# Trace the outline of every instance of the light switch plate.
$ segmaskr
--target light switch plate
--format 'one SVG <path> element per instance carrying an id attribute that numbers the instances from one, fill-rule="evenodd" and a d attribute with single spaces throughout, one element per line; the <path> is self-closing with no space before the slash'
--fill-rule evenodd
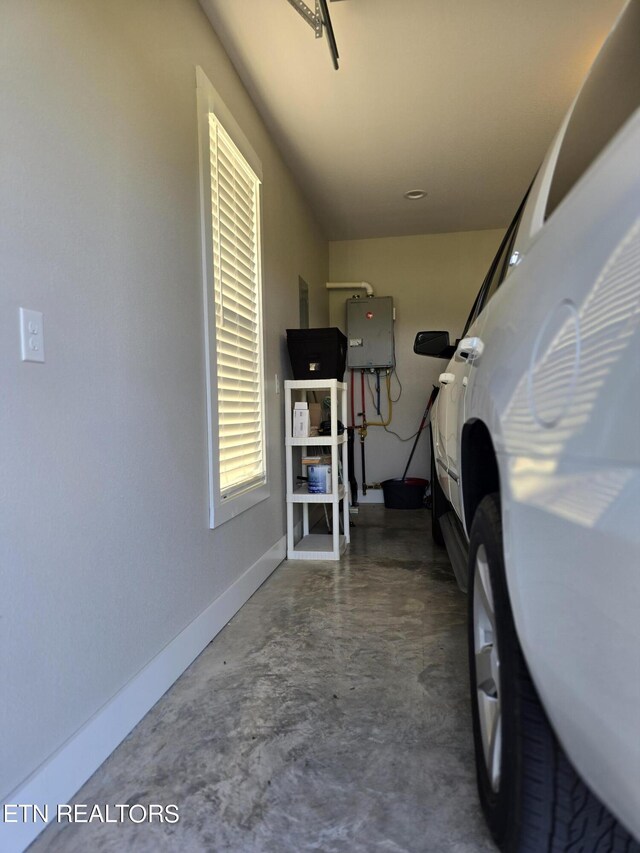
<path id="1" fill-rule="evenodd" d="M 43 323 L 43 313 L 36 311 L 20 307 L 19 311 L 20 315 L 21 357 L 23 361 L 40 362 L 45 362 Z"/>

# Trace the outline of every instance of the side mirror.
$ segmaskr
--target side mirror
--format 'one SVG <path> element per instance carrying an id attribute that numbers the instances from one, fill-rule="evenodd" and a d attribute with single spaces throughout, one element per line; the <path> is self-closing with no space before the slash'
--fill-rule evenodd
<path id="1" fill-rule="evenodd" d="M 450 359 L 452 357 L 454 348 L 450 346 L 449 332 L 445 331 L 422 331 L 417 333 L 414 343 L 413 350 L 416 354 Z"/>

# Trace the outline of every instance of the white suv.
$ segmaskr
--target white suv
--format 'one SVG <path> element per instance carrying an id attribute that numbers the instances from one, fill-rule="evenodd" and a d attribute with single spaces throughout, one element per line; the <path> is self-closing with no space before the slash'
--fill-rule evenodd
<path id="1" fill-rule="evenodd" d="M 449 358 L 431 419 L 434 536 L 445 538 L 460 585 L 469 590 L 469 650 L 472 710 L 479 795 L 497 845 L 504 851 L 637 851 L 640 828 L 640 0 L 630 0 L 599 55 L 504 238 L 477 297 L 461 340 L 450 348 L 447 332 L 420 332 L 415 340 L 416 353 Z"/>

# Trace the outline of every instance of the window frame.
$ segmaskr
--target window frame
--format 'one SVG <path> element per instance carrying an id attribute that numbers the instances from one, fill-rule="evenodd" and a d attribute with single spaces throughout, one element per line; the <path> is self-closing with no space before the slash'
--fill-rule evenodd
<path id="1" fill-rule="evenodd" d="M 497 251 L 475 299 L 462 334 L 463 339 L 466 335 L 469 328 L 492 298 L 506 277 L 509 270 L 518 231 L 523 215 L 531 188 L 530 186 L 524 196 L 511 223 L 503 236 Z M 497 272 L 498 278 L 495 287 L 491 289 L 496 277 Z M 498 273 L 497 266 L 503 260 Z"/>
<path id="2" fill-rule="evenodd" d="M 270 486 L 266 407 L 266 372 L 264 342 L 264 321 L 262 275 L 263 264 L 262 249 L 262 165 L 257 155 L 232 115 L 202 69 L 198 65 L 196 73 L 199 161 L 200 211 L 206 379 L 208 467 L 209 507 L 209 526 L 213 529 L 270 497 Z M 219 409 L 217 383 L 216 305 L 214 269 L 213 225 L 211 203 L 212 182 L 211 178 L 209 117 L 211 112 L 234 143 L 258 179 L 256 222 L 256 251 L 258 267 L 257 294 L 259 325 L 261 424 L 264 460 L 264 479 L 243 491 L 235 492 L 228 497 L 223 496 L 220 486 L 220 440 L 218 422 Z"/>

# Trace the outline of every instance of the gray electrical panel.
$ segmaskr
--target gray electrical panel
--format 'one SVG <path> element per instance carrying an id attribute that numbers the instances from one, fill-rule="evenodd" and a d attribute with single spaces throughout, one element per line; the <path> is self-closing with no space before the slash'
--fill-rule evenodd
<path id="1" fill-rule="evenodd" d="M 347 359 L 347 367 L 355 369 L 382 368 L 395 367 L 394 352 L 394 336 L 393 331 L 394 313 L 392 297 L 368 297 L 347 299 L 347 336 L 348 340 Z"/>

